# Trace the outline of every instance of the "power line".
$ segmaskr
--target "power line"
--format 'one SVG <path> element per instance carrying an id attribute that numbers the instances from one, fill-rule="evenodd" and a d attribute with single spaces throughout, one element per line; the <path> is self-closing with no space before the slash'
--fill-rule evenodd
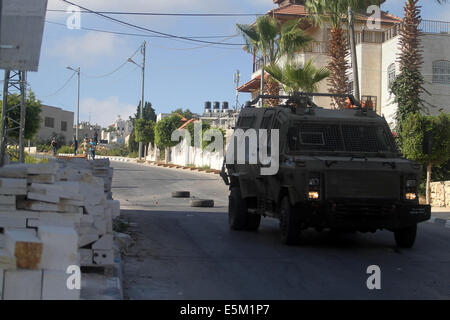
<path id="1" fill-rule="evenodd" d="M 108 73 L 103 75 L 95 76 L 89 75 L 85 73 L 80 73 L 83 75 L 88 78 L 94 78 L 98 79 L 101 78 L 105 78 L 115 73 L 124 67 L 128 62 L 128 60 L 133 58 L 140 50 L 142 46 L 140 46 L 133 54 L 132 56 L 131 56 L 123 63 L 118 67 L 112 71 Z"/>
<path id="2" fill-rule="evenodd" d="M 241 46 L 245 44 L 217 42 L 208 41 L 204 40 L 200 40 L 188 37 L 179 36 L 171 34 L 158 31 L 143 27 L 130 23 L 114 18 L 92 10 L 81 6 L 75 3 L 71 2 L 67 0 L 59 0 L 78 7 L 79 8 L 90 12 L 99 16 L 121 24 L 135 28 L 160 35 L 166 36 L 170 38 L 177 39 L 185 40 L 195 42 L 209 44 L 221 45 L 228 46 Z"/>
<path id="3" fill-rule="evenodd" d="M 56 95 L 62 91 L 70 82 L 72 80 L 76 73 L 73 73 L 63 86 L 55 92 L 49 95 L 42 97 L 43 99 L 48 98 Z"/>
<path id="4" fill-rule="evenodd" d="M 113 11 L 96 11 L 96 13 L 104 14 L 115 15 L 127 15 L 150 16 L 172 16 L 195 17 L 237 17 L 258 16 L 262 16 L 265 14 L 251 13 L 245 13 L 241 14 L 237 13 L 165 13 L 143 12 L 135 12 Z M 46 11 L 52 12 L 56 12 L 67 13 L 67 10 L 55 9 L 49 9 Z M 82 10 L 81 13 L 85 13 L 90 14 L 95 13 L 91 11 L 87 10 Z"/>
<path id="5" fill-rule="evenodd" d="M 79 28 L 82 30 L 105 33 L 130 36 L 135 36 L 151 38 L 164 38 L 166 39 L 171 37 L 158 35 L 153 35 L 134 33 L 128 33 L 116 31 L 112 31 L 100 29 L 81 27 Z M 188 38 L 197 39 L 220 38 L 220 39 L 237 36 L 237 34 L 233 35 L 225 36 L 224 35 L 220 36 L 191 36 Z M 68 26 L 65 24 L 52 21 L 46 20 L 47 23 L 61 26 L 66 27 Z"/>

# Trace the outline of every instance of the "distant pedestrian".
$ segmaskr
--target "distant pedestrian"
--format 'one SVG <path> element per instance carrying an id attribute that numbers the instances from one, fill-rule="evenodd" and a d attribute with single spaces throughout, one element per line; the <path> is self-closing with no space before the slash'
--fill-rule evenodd
<path id="1" fill-rule="evenodd" d="M 74 149 L 74 155 L 76 156 L 78 153 L 78 141 L 76 137 L 77 136 L 74 136 L 73 141 L 74 141 L 72 145 L 72 146 Z"/>
<path id="2" fill-rule="evenodd" d="M 53 155 L 56 156 L 57 154 L 57 147 L 58 145 L 55 137 L 54 137 L 51 142 L 50 144 L 53 150 Z"/>
<path id="3" fill-rule="evenodd" d="M 95 156 L 96 144 L 94 141 L 94 139 L 91 139 L 90 142 L 90 152 L 92 160 L 95 160 Z"/>
<path id="4" fill-rule="evenodd" d="M 94 132 L 93 140 L 97 146 L 98 143 L 98 133 L 96 129 Z"/>

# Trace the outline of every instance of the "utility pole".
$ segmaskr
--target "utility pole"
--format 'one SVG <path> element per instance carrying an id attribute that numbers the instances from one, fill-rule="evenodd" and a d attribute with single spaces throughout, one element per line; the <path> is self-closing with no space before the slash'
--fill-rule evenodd
<path id="1" fill-rule="evenodd" d="M 239 93 L 238 89 L 240 80 L 240 72 L 238 69 L 234 75 L 234 81 L 236 85 L 236 98 L 235 111 L 239 110 L 238 109 L 239 99 Z"/>
<path id="2" fill-rule="evenodd" d="M 79 141 L 79 119 L 80 101 L 80 97 L 81 79 L 81 67 L 79 67 L 76 69 L 73 68 L 69 66 L 67 69 L 73 71 L 77 73 L 78 79 L 78 89 L 77 108 L 77 117 L 76 132 L 75 136 L 77 141 Z"/>
<path id="3" fill-rule="evenodd" d="M 143 111 L 145 102 L 144 97 L 145 99 L 145 74 L 146 54 L 146 41 L 144 41 L 142 49 L 143 58 L 142 73 L 142 96 L 140 112 L 140 118 L 143 119 Z M 139 160 L 142 160 L 143 144 L 142 142 L 139 142 Z"/>
<path id="4" fill-rule="evenodd" d="M 141 48 L 141 52 L 143 56 L 143 64 L 141 65 L 137 64 L 132 58 L 127 59 L 129 60 L 127 61 L 136 65 L 142 69 L 142 94 L 140 106 L 140 119 L 143 119 L 143 112 L 145 101 L 144 103 L 145 93 L 145 75 L 146 55 L 146 41 L 144 41 L 142 46 Z M 143 143 L 139 141 L 139 160 L 142 160 Z"/>
<path id="5" fill-rule="evenodd" d="M 351 53 L 352 61 L 354 88 L 354 95 L 355 99 L 359 102 L 360 100 L 359 79 L 357 59 L 356 50 L 356 42 L 354 22 L 354 14 L 351 6 L 348 7 L 349 27 L 349 36 Z"/>
<path id="6" fill-rule="evenodd" d="M 264 95 L 264 73 L 265 73 L 264 69 L 265 63 L 265 59 L 264 54 L 262 58 L 261 71 L 261 75 L 260 90 L 260 94 L 263 95 Z M 260 102 L 260 107 L 262 108 L 264 104 L 264 101 L 261 97 Z"/>

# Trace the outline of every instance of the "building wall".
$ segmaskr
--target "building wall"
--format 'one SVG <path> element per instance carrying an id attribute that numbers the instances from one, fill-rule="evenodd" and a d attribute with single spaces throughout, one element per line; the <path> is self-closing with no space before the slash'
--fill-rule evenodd
<path id="1" fill-rule="evenodd" d="M 443 112 L 450 113 L 450 84 L 433 84 L 433 61 L 445 60 L 450 62 L 450 34 L 426 34 L 422 37 L 422 41 L 424 62 L 422 69 L 423 74 L 426 82 L 424 86 L 425 89 L 430 92 L 431 96 L 427 94 L 423 94 L 423 99 L 432 105 L 436 106 L 437 108 L 429 107 L 430 114 L 435 115 L 439 114 L 439 109 L 443 108 Z"/>
<path id="2" fill-rule="evenodd" d="M 69 111 L 63 110 L 59 108 L 43 105 L 42 104 L 41 119 L 41 123 L 40 128 L 36 136 L 35 140 L 39 143 L 46 142 L 52 139 L 53 137 L 61 135 L 64 136 L 66 144 L 72 143 L 74 132 L 73 128 L 74 120 L 74 113 Z M 63 122 L 66 122 L 65 129 L 63 131 Z M 54 120 L 51 120 L 46 122 L 46 118 Z M 52 128 L 51 123 L 54 123 Z"/>
<path id="3" fill-rule="evenodd" d="M 438 114 L 441 108 L 443 112 L 450 113 L 450 84 L 433 84 L 433 61 L 444 60 L 450 61 L 450 35 L 446 34 L 425 34 L 421 37 L 423 50 L 423 58 L 424 62 L 422 68 L 422 73 L 425 79 L 425 83 L 424 87 L 431 95 L 425 93 L 421 96 L 425 101 L 434 106 L 435 108 L 428 106 L 428 111 L 433 115 Z M 396 67 L 396 76 L 400 75 L 400 66 L 397 60 L 400 52 L 399 43 L 400 37 L 398 36 L 382 44 L 382 64 L 381 77 L 382 113 L 386 118 L 392 129 L 395 127 L 395 114 L 397 109 L 397 105 L 394 101 L 394 95 L 391 94 L 388 85 L 388 66 L 395 63 Z"/>

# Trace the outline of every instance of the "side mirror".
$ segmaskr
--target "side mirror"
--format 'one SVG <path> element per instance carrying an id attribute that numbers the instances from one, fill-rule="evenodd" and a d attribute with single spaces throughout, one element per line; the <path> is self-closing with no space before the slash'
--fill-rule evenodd
<path id="1" fill-rule="evenodd" d="M 424 136 L 422 144 L 423 153 L 431 156 L 433 144 L 433 132 L 431 131 L 429 131 L 424 133 Z"/>

